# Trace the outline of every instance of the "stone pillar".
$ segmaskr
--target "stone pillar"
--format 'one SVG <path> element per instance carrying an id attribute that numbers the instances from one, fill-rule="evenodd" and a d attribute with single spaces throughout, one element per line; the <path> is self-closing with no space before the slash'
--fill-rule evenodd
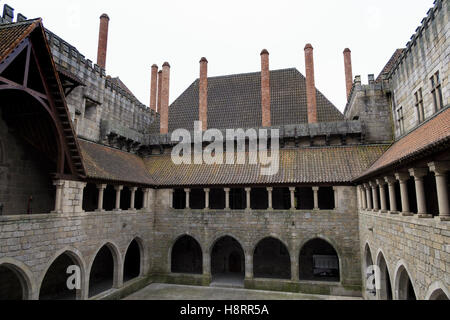
<path id="1" fill-rule="evenodd" d="M 379 204 L 377 189 L 378 187 L 376 183 L 374 182 L 370 182 L 369 184 L 372 190 L 373 207 L 373 211 L 376 212 L 380 211 Z"/>
<path id="2" fill-rule="evenodd" d="M 57 180 L 52 184 L 56 187 L 55 206 L 55 209 L 53 213 L 61 213 L 62 211 L 62 202 L 63 190 L 65 182 L 62 180 Z"/>
<path id="3" fill-rule="evenodd" d="M 333 187 L 334 195 L 334 208 L 335 210 L 338 209 L 339 205 L 338 192 L 338 187 Z"/>
<path id="4" fill-rule="evenodd" d="M 414 177 L 415 183 L 415 187 L 417 203 L 417 207 L 418 211 L 417 213 L 419 218 L 432 218 L 432 215 L 427 214 L 425 193 L 423 179 L 428 173 L 428 169 L 424 168 L 413 168 L 409 170 L 410 176 Z"/>
<path id="5" fill-rule="evenodd" d="M 371 210 L 373 210 L 372 197 L 371 190 L 371 186 L 370 188 L 369 184 L 364 184 L 364 187 L 366 195 L 367 201 L 367 205 L 366 209 L 370 211 Z"/>
<path id="6" fill-rule="evenodd" d="M 295 254 L 291 256 L 291 281 L 296 282 L 300 281 L 299 280 L 299 271 L 298 256 Z"/>
<path id="7" fill-rule="evenodd" d="M 209 278 L 211 277 L 211 266 L 210 257 L 210 253 L 208 250 L 204 250 L 203 253 L 203 276 Z M 170 269 L 170 266 L 169 267 Z"/>
<path id="8" fill-rule="evenodd" d="M 398 214 L 398 210 L 397 205 L 395 191 L 395 185 L 396 181 L 394 177 L 390 176 L 388 176 L 384 178 L 386 179 L 385 180 L 388 184 L 389 195 L 390 203 L 390 208 L 389 213 L 392 214 Z"/>
<path id="9" fill-rule="evenodd" d="M 387 211 L 387 205 L 385 189 L 386 182 L 382 179 L 377 179 L 376 182 L 379 188 L 380 193 L 381 211 L 382 213 L 386 213 Z"/>
<path id="10" fill-rule="evenodd" d="M 267 189 L 268 195 L 268 210 L 272 210 L 273 209 L 273 205 L 272 196 L 273 189 L 272 187 L 268 187 Z"/>
<path id="11" fill-rule="evenodd" d="M 246 210 L 251 210 L 251 188 L 245 188 L 246 196 Z"/>
<path id="12" fill-rule="evenodd" d="M 245 279 L 247 280 L 251 280 L 254 278 L 253 269 L 253 256 L 251 253 L 247 252 L 245 254 Z"/>
<path id="13" fill-rule="evenodd" d="M 439 208 L 439 214 L 440 212 L 439 219 L 442 221 L 450 221 L 450 212 L 448 194 L 446 173 L 450 170 L 450 162 L 433 162 L 428 164 L 430 171 L 434 172 L 436 181 L 437 193 Z"/>
<path id="14" fill-rule="evenodd" d="M 149 189 L 147 188 L 142 189 L 143 191 L 143 209 L 147 209 L 148 207 L 148 197 Z"/>
<path id="15" fill-rule="evenodd" d="M 132 187 L 134 188 L 130 188 L 131 193 L 130 208 L 131 212 L 133 210 L 135 210 L 135 196 L 137 189 L 137 187 Z"/>
<path id="16" fill-rule="evenodd" d="M 367 209 L 367 201 L 365 189 L 363 185 L 361 185 L 360 188 L 360 192 L 362 204 L 362 209 L 365 210 Z"/>
<path id="17" fill-rule="evenodd" d="M 402 206 L 402 210 L 401 215 L 404 216 L 410 216 L 414 215 L 410 212 L 409 200 L 408 193 L 408 188 L 407 183 L 410 177 L 410 175 L 406 173 L 395 173 L 396 180 L 397 179 L 400 183 L 401 198 Z"/>
<path id="18" fill-rule="evenodd" d="M 205 188 L 204 190 L 205 194 L 205 209 L 209 209 L 210 205 L 209 204 L 209 198 L 210 190 L 209 188 Z"/>
<path id="19" fill-rule="evenodd" d="M 190 193 L 191 189 L 187 188 L 185 189 L 184 190 L 186 194 L 186 209 L 190 209 Z"/>
<path id="20" fill-rule="evenodd" d="M 115 186 L 116 194 L 115 210 L 118 211 L 120 211 L 120 199 L 121 191 L 123 190 L 123 186 Z"/>
<path id="21" fill-rule="evenodd" d="M 318 195 L 319 187 L 313 187 L 312 190 L 313 188 L 314 196 L 314 210 L 320 210 L 319 206 Z"/>
<path id="22" fill-rule="evenodd" d="M 294 187 L 289 187 L 290 194 L 291 210 L 296 210 L 295 201 L 295 192 L 296 188 Z"/>
<path id="23" fill-rule="evenodd" d="M 228 210 L 230 209 L 230 188 L 224 188 L 225 194 L 225 209 Z"/>
<path id="24" fill-rule="evenodd" d="M 107 185 L 105 184 L 101 184 L 96 186 L 99 191 L 98 198 L 98 206 L 97 211 L 104 211 L 103 208 L 104 190 L 106 189 Z"/>
<path id="25" fill-rule="evenodd" d="M 173 197 L 174 189 L 170 189 L 169 192 L 169 208 L 172 208 L 173 210 Z"/>

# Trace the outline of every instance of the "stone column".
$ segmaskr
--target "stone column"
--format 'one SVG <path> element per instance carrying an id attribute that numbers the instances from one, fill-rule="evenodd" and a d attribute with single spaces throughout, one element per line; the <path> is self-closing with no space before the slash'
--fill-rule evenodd
<path id="1" fill-rule="evenodd" d="M 188 189 L 184 189 L 184 190 L 186 194 L 186 209 L 190 209 L 190 193 L 191 189 L 187 188 Z"/>
<path id="2" fill-rule="evenodd" d="M 173 208 L 173 197 L 174 189 L 170 189 L 169 192 L 169 208 Z"/>
<path id="3" fill-rule="evenodd" d="M 424 186 L 423 179 L 428 173 L 428 169 L 424 168 L 413 168 L 409 170 L 410 176 L 414 177 L 415 183 L 415 187 L 417 203 L 417 207 L 418 211 L 417 213 L 419 218 L 432 218 L 432 215 L 427 214 L 426 202 Z"/>
<path id="4" fill-rule="evenodd" d="M 369 184 L 364 184 L 364 187 L 366 195 L 367 201 L 367 205 L 366 209 L 370 211 L 373 210 L 372 198 L 371 191 L 371 186 L 370 188 Z"/>
<path id="5" fill-rule="evenodd" d="M 65 182 L 62 180 L 57 180 L 52 184 L 57 187 L 56 188 L 55 205 L 54 213 L 61 213 L 62 211 L 62 203 L 63 189 Z"/>
<path id="6" fill-rule="evenodd" d="M 101 185 L 97 185 L 98 193 L 99 191 L 98 198 L 98 206 L 97 211 L 104 211 L 103 208 L 104 190 L 106 189 L 107 185 L 105 184 L 99 184 Z"/>
<path id="7" fill-rule="evenodd" d="M 148 207 L 148 197 L 149 189 L 147 188 L 142 189 L 143 191 L 143 206 L 142 204 L 143 209 L 147 209 Z"/>
<path id="8" fill-rule="evenodd" d="M 296 210 L 295 203 L 295 192 L 296 188 L 294 187 L 289 187 L 290 194 L 291 210 Z"/>
<path id="9" fill-rule="evenodd" d="M 365 189 L 363 184 L 362 186 L 361 184 L 360 188 L 360 192 L 362 204 L 362 209 L 365 210 L 367 209 L 367 201 Z"/>
<path id="10" fill-rule="evenodd" d="M 251 188 L 245 188 L 246 194 L 246 210 L 251 210 Z"/>
<path id="11" fill-rule="evenodd" d="M 314 210 L 320 210 L 319 206 L 318 195 L 319 187 L 313 187 L 312 190 L 313 188 L 314 196 Z"/>
<path id="12" fill-rule="evenodd" d="M 121 198 L 120 200 L 121 191 L 123 190 L 123 186 L 115 186 L 116 194 L 115 210 L 118 211 L 120 211 L 120 202 Z"/>
<path id="13" fill-rule="evenodd" d="M 376 182 L 379 188 L 380 193 L 381 211 L 382 213 L 386 213 L 387 211 L 387 205 L 385 189 L 386 182 L 382 179 L 377 179 Z"/>
<path id="14" fill-rule="evenodd" d="M 338 191 L 338 187 L 333 187 L 334 195 L 334 210 L 337 210 L 339 206 Z"/>
<path id="15" fill-rule="evenodd" d="M 205 209 L 209 209 L 210 205 L 209 206 L 209 201 L 210 189 L 209 188 L 205 188 L 204 190 L 205 194 Z"/>
<path id="16" fill-rule="evenodd" d="M 208 250 L 204 250 L 203 253 L 203 276 L 209 278 L 211 277 L 211 266 L 210 257 L 210 253 Z M 170 266 L 169 267 L 170 269 Z"/>
<path id="17" fill-rule="evenodd" d="M 377 189 L 378 187 L 376 183 L 371 181 L 369 184 L 372 190 L 373 207 L 373 211 L 376 212 L 380 211 L 379 204 Z"/>
<path id="18" fill-rule="evenodd" d="M 230 209 L 230 188 L 224 188 L 225 194 L 225 209 L 228 210 Z"/>
<path id="19" fill-rule="evenodd" d="M 300 281 L 299 280 L 299 267 L 298 258 L 296 254 L 295 254 L 291 256 L 291 281 L 296 282 Z"/>
<path id="20" fill-rule="evenodd" d="M 436 184 L 437 188 L 437 193 L 439 208 L 439 214 L 440 212 L 439 219 L 442 221 L 450 221 L 450 212 L 448 194 L 446 173 L 450 170 L 450 162 L 433 162 L 428 164 L 431 171 L 435 173 Z"/>
<path id="21" fill-rule="evenodd" d="M 245 279 L 247 280 L 251 280 L 254 278 L 253 267 L 253 256 L 251 253 L 247 252 L 245 252 Z"/>
<path id="22" fill-rule="evenodd" d="M 268 210 L 272 210 L 273 208 L 272 195 L 273 189 L 272 187 L 268 187 L 267 189 L 268 195 Z"/>
<path id="23" fill-rule="evenodd" d="M 408 188 L 407 183 L 410 177 L 409 173 L 405 173 L 401 172 L 402 173 L 395 173 L 396 180 L 397 179 L 400 183 L 401 198 L 402 206 L 402 210 L 401 215 L 404 216 L 410 216 L 414 215 L 410 212 L 409 200 L 408 193 Z"/>
<path id="24" fill-rule="evenodd" d="M 137 189 L 137 187 L 132 187 L 134 188 L 130 188 L 131 194 L 130 205 L 130 209 L 131 211 L 135 210 L 135 196 Z"/>
<path id="25" fill-rule="evenodd" d="M 395 185 L 396 181 L 395 178 L 391 176 L 387 176 L 386 178 L 385 176 L 385 180 L 388 184 L 389 196 L 390 204 L 390 208 L 389 213 L 392 214 L 398 214 L 398 210 L 397 205 L 395 191 Z"/>

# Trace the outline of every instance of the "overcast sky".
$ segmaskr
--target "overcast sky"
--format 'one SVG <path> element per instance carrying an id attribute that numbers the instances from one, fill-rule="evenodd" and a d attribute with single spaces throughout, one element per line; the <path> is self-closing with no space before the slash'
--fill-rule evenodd
<path id="1" fill-rule="evenodd" d="M 20 12 L 29 18 L 42 17 L 44 26 L 73 45 L 88 58 L 96 63 L 99 22 L 99 16 L 106 12 L 110 18 L 106 74 L 119 77 L 144 104 L 149 105 L 150 68 L 155 62 L 160 68 L 165 60 L 171 64 L 170 102 L 174 101 L 199 75 L 199 59 L 204 55 L 209 61 L 209 76 L 215 76 L 260 71 L 260 52 L 265 47 L 270 53 L 270 66 L 271 70 L 295 67 L 304 75 L 304 45 L 310 42 L 314 48 L 316 87 L 342 111 L 346 104 L 343 57 L 343 51 L 347 46 L 352 50 L 353 70 L 354 75 L 361 75 L 365 84 L 369 73 L 378 74 L 396 49 L 404 47 L 427 12 L 433 5 L 433 0 L 279 0 L 275 1 L 213 0 L 198 1 L 188 0 L 115 1 L 111 0 L 73 0 L 69 1 L 53 0 L 2 0 L 0 4 L 7 3 L 15 9 L 15 14 Z"/>

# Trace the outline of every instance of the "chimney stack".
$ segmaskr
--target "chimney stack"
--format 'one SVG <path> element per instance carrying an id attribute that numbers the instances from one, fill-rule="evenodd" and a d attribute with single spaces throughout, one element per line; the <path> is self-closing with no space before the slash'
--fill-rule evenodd
<path id="1" fill-rule="evenodd" d="M 100 27 L 99 31 L 98 48 L 97 63 L 101 68 L 106 69 L 106 58 L 107 50 L 108 32 L 109 20 L 110 20 L 107 14 L 102 14 L 100 18 Z"/>
<path id="2" fill-rule="evenodd" d="M 161 69 L 158 73 L 158 82 L 157 87 L 158 85 L 157 92 L 157 112 L 160 112 L 161 108 L 161 98 L 162 80 L 162 71 Z"/>
<path id="3" fill-rule="evenodd" d="M 344 55 L 345 74 L 346 88 L 347 99 L 349 98 L 353 84 L 352 64 L 351 59 L 351 53 L 350 49 L 346 48 L 343 53 Z"/>
<path id="4" fill-rule="evenodd" d="M 150 108 L 154 111 L 156 112 L 157 104 L 157 86 L 158 78 L 157 80 L 158 74 L 158 66 L 154 64 L 151 68 L 151 82 L 150 101 Z"/>
<path id="5" fill-rule="evenodd" d="M 271 106 L 270 85 L 270 81 L 269 58 L 269 52 L 264 48 L 261 53 L 261 92 L 262 114 L 262 127 L 271 127 Z"/>
<path id="6" fill-rule="evenodd" d="M 200 68 L 199 91 L 199 120 L 202 124 L 202 130 L 205 131 L 207 130 L 207 114 L 208 104 L 207 106 L 208 100 L 208 80 L 207 76 L 208 62 L 204 56 L 200 61 Z"/>
<path id="7" fill-rule="evenodd" d="M 304 49 L 305 53 L 306 84 L 307 104 L 308 122 L 309 124 L 313 123 L 317 123 L 317 110 L 316 91 L 314 75 L 314 65 L 313 52 L 313 48 L 311 44 L 307 44 Z"/>
<path id="8" fill-rule="evenodd" d="M 170 73 L 170 66 L 168 62 L 164 62 L 162 69 L 162 76 L 161 97 L 160 120 L 160 134 L 168 134 L 169 99 L 169 95 Z"/>

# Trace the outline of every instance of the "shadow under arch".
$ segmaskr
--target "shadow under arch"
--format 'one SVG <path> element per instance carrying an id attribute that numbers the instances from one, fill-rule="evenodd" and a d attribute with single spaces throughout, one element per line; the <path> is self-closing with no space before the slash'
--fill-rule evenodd
<path id="1" fill-rule="evenodd" d="M 243 281 L 245 277 L 245 252 L 242 245 L 235 237 L 228 235 L 224 235 L 217 238 L 212 244 L 210 249 L 211 255 L 211 269 L 212 281 L 216 282 L 240 285 L 243 285 Z"/>
<path id="2" fill-rule="evenodd" d="M 171 273 L 192 274 L 203 274 L 203 250 L 199 241 L 193 236 L 189 234 L 184 234 L 179 236 L 178 236 L 169 249 L 169 264 Z"/>
<path id="3" fill-rule="evenodd" d="M 123 272 L 122 270 L 124 282 L 131 280 L 135 278 L 143 276 L 144 272 L 144 264 L 146 260 L 144 241 L 139 237 L 134 237 L 128 245 L 124 254 Z"/>
<path id="4" fill-rule="evenodd" d="M 450 293 L 446 286 L 440 281 L 437 281 L 431 284 L 425 297 L 425 300 L 450 300 Z"/>
<path id="5" fill-rule="evenodd" d="M 334 242 L 323 236 L 319 235 L 304 241 L 300 247 L 299 258 L 299 280 L 317 281 L 338 282 L 341 282 L 342 262 L 340 251 L 334 243 Z"/>
<path id="6" fill-rule="evenodd" d="M 9 258 L 0 258 L 0 301 L 11 300 L 32 300 L 35 286 L 32 273 L 26 265 L 19 261 Z"/>
<path id="7" fill-rule="evenodd" d="M 416 291 L 414 287 L 414 283 L 406 263 L 401 259 L 397 264 L 394 281 L 394 291 L 396 300 L 417 300 L 417 296 Z"/>
<path id="8" fill-rule="evenodd" d="M 270 236 L 260 239 L 253 249 L 253 274 L 255 278 L 291 279 L 291 262 L 290 253 L 287 245 L 281 240 L 272 236 Z"/>
<path id="9" fill-rule="evenodd" d="M 382 249 L 379 249 L 377 254 L 376 261 L 376 265 L 380 273 L 379 278 L 379 286 L 377 289 L 377 296 L 378 300 L 393 300 L 393 295 L 391 279 L 388 264 L 385 257 L 386 257 Z"/>

